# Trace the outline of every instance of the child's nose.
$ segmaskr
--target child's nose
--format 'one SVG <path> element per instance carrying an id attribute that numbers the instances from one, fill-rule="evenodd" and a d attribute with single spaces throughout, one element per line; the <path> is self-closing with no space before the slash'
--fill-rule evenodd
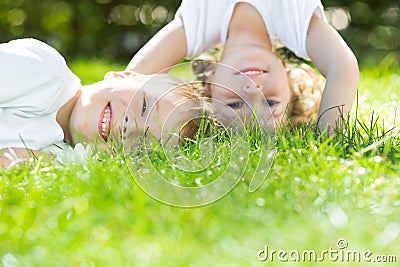
<path id="1" fill-rule="evenodd" d="M 253 84 L 249 85 L 246 85 L 243 90 L 245 93 L 252 101 L 257 102 L 264 99 L 265 98 L 263 92 L 263 87 L 262 85 L 258 85 Z"/>

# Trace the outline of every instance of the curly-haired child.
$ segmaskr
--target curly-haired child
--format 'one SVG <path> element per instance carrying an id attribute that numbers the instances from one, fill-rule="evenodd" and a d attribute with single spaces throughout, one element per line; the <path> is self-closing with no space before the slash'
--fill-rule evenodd
<path id="1" fill-rule="evenodd" d="M 285 111 L 289 108 L 295 121 L 308 117 L 306 107 L 308 102 L 301 96 L 310 95 L 317 98 L 319 93 L 310 86 L 299 77 L 313 77 L 308 67 L 289 71 L 278 57 L 274 53 L 274 43 L 279 42 L 300 57 L 311 60 L 326 79 L 325 86 L 319 106 L 318 120 L 320 129 L 333 129 L 341 118 L 346 117 L 351 108 L 358 84 L 359 74 L 357 62 L 353 53 L 341 37 L 327 22 L 320 0 L 290 0 L 272 1 L 250 0 L 243 1 L 235 0 L 199 0 L 195 1 L 183 0 L 174 19 L 156 34 L 132 59 L 126 69 L 148 74 L 158 72 L 178 63 L 185 57 L 196 57 L 218 43 L 224 45 L 220 63 L 210 77 L 212 84 L 220 84 L 224 86 L 212 86 L 210 92 L 212 98 L 229 107 L 245 113 L 249 110 L 263 110 L 267 112 L 266 117 L 273 116 L 275 121 L 284 121 L 286 117 Z M 247 80 L 238 76 L 246 76 Z M 306 88 L 299 84 L 307 84 Z"/>

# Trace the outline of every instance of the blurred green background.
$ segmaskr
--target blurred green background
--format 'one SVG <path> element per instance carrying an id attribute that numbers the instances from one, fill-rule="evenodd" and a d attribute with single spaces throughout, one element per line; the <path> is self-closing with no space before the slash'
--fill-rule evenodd
<path id="1" fill-rule="evenodd" d="M 133 54 L 155 33 L 164 25 L 173 18 L 175 12 L 181 1 L 176 0 L 44 0 L 0 0 L 0 41 L 5 42 L 11 39 L 26 37 L 34 37 L 47 42 L 57 48 L 67 59 L 74 58 L 102 58 L 123 62 L 128 62 Z M 322 0 L 330 22 L 341 34 L 355 52 L 361 64 L 374 64 L 380 61 L 386 54 L 391 53 L 398 59 L 400 58 L 400 1 L 390 0 L 365 0 L 359 1 L 337 0 Z"/>

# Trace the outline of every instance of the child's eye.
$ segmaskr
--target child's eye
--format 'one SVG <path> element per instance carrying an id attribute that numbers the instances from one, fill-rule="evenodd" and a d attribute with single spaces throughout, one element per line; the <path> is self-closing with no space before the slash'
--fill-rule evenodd
<path id="1" fill-rule="evenodd" d="M 272 106 L 276 105 L 278 102 L 273 100 L 268 100 L 266 101 L 267 105 Z"/>
<path id="2" fill-rule="evenodd" d="M 143 116 L 147 108 L 147 105 L 145 97 L 143 99 L 143 104 L 142 109 L 141 116 Z"/>
<path id="3" fill-rule="evenodd" d="M 227 104 L 228 106 L 234 109 L 239 109 L 243 107 L 243 102 L 237 102 L 233 103 Z"/>

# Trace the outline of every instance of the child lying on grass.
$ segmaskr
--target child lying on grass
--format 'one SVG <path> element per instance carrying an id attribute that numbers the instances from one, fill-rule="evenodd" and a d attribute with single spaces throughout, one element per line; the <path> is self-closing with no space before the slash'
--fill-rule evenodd
<path id="1" fill-rule="evenodd" d="M 133 57 L 127 69 L 147 74 L 156 73 L 179 62 L 185 57 L 196 57 L 218 43 L 223 44 L 223 52 L 220 63 L 209 78 L 210 84 L 209 93 L 212 98 L 248 116 L 251 110 L 265 110 L 272 114 L 274 120 L 285 123 L 287 108 L 289 114 L 294 114 L 294 107 L 308 101 L 296 101 L 310 94 L 295 93 L 295 87 L 301 88 L 292 82 L 308 83 L 297 78 L 306 77 L 310 71 L 306 69 L 302 74 L 292 79 L 283 63 L 274 53 L 274 44 L 278 42 L 284 45 L 298 56 L 312 61 L 318 69 L 326 78 L 326 84 L 319 107 L 319 126 L 322 130 L 335 128 L 341 117 L 346 117 L 351 108 L 357 87 L 359 75 L 357 62 L 351 50 L 337 32 L 327 23 L 320 0 L 291 0 L 271 1 L 249 0 L 245 1 L 231 0 L 199 0 L 195 1 L 183 0 L 174 20 L 162 29 Z M 304 114 L 296 114 L 297 121 Z M 315 102 L 315 97 L 311 92 L 311 100 Z M 296 110 L 304 110 L 308 107 L 301 107 Z"/>
<path id="2" fill-rule="evenodd" d="M 2 84 L 0 95 L 0 166 L 7 166 L 13 160 L 9 155 L 14 155 L 25 160 L 32 156 L 32 150 L 38 153 L 43 152 L 57 153 L 60 147 L 81 142 L 100 145 L 106 145 L 120 140 L 123 135 L 128 145 L 148 133 L 159 139 L 165 137 L 164 133 L 177 133 L 181 137 L 194 137 L 201 120 L 192 119 L 201 117 L 207 108 L 199 94 L 170 75 L 144 75 L 131 72 L 109 72 L 105 80 L 86 86 L 82 86 L 79 79 L 68 67 L 64 59 L 55 49 L 40 41 L 33 39 L 20 39 L 0 44 L 0 77 Z M 172 120 L 167 116 L 175 109 Z M 183 102 L 187 103 L 181 108 L 176 107 Z"/>

